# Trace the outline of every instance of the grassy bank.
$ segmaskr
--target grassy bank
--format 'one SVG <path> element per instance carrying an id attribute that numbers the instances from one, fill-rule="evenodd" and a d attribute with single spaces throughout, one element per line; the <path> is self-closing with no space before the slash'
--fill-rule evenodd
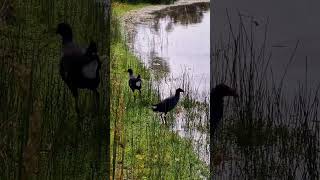
<path id="1" fill-rule="evenodd" d="M 199 160 L 192 147 L 192 143 L 189 139 L 184 139 L 168 128 L 160 123 L 159 115 L 152 112 L 150 105 L 159 100 L 155 91 L 152 87 L 152 81 L 150 73 L 141 62 L 128 48 L 120 33 L 119 20 L 115 19 L 123 15 L 127 8 L 131 10 L 141 8 L 147 4 L 138 5 L 114 4 L 112 8 L 113 9 L 112 30 L 111 57 L 111 85 L 112 89 L 111 110 L 111 127 L 112 170 L 114 179 L 122 178 L 135 179 L 174 179 L 200 179 L 200 176 L 208 176 L 208 170 L 204 163 Z M 142 95 L 132 93 L 128 86 L 128 73 L 125 71 L 129 68 L 133 68 L 135 74 L 140 74 L 143 79 L 143 86 Z"/>
<path id="2" fill-rule="evenodd" d="M 103 56 L 108 57 L 109 51 L 109 18 L 103 4 L 97 4 L 90 0 L 53 1 L 33 0 L 25 1 L 5 1 L 0 5 L 6 18 L 0 20 L 0 114 L 0 179 L 100 179 L 108 175 L 108 131 L 108 87 L 108 62 L 104 58 L 101 72 L 102 80 L 99 90 L 101 108 L 98 115 L 91 113 L 93 105 L 93 96 L 87 91 L 80 91 L 80 110 L 83 115 L 83 119 L 78 119 L 75 112 L 73 97 L 59 76 L 60 47 L 61 41 L 55 33 L 56 24 L 65 21 L 73 27 L 75 39 L 79 44 L 86 45 L 91 39 L 98 42 L 99 53 Z M 76 125 L 80 122 L 80 130 Z"/>

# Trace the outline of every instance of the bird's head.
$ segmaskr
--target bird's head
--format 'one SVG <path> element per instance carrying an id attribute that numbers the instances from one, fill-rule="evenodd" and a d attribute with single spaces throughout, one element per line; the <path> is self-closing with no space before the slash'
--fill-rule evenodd
<path id="1" fill-rule="evenodd" d="M 184 90 L 180 88 L 178 88 L 177 90 L 176 88 L 176 93 L 184 92 Z"/>
<path id="2" fill-rule="evenodd" d="M 222 83 L 220 84 L 219 84 L 214 88 L 213 93 L 217 96 L 223 97 L 227 96 L 231 96 L 237 98 L 238 96 L 238 95 L 235 89 L 231 88 L 228 86 Z"/>
<path id="3" fill-rule="evenodd" d="M 133 70 L 130 68 L 126 71 L 131 75 L 133 74 Z"/>
<path id="4" fill-rule="evenodd" d="M 63 38 L 68 39 L 72 39 L 72 30 L 70 25 L 66 23 L 59 23 L 57 26 L 56 30 L 56 34 L 58 34 L 62 36 Z"/>

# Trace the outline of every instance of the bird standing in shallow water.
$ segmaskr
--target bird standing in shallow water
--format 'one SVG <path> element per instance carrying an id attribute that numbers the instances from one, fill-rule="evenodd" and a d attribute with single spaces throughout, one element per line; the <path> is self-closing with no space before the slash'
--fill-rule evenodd
<path id="1" fill-rule="evenodd" d="M 140 74 L 136 77 L 133 75 L 133 71 L 132 69 L 128 69 L 127 71 L 129 74 L 129 86 L 133 92 L 133 94 L 135 90 L 139 90 L 140 95 L 141 93 L 142 82 Z"/>
<path id="2" fill-rule="evenodd" d="M 153 111 L 156 112 L 161 112 L 165 114 L 164 119 L 166 125 L 166 114 L 170 111 L 176 106 L 179 101 L 180 97 L 180 93 L 185 91 L 180 88 L 179 87 L 176 91 L 175 95 L 169 97 L 163 100 L 159 103 L 152 106 Z M 162 117 L 161 118 L 162 120 Z"/>
<path id="3" fill-rule="evenodd" d="M 69 24 L 65 23 L 60 23 L 57 27 L 56 33 L 62 37 L 62 56 L 60 62 L 60 75 L 63 80 L 67 85 L 75 99 L 75 103 L 76 111 L 79 116 L 78 99 L 78 89 L 87 89 L 91 90 L 95 93 L 96 99 L 96 111 L 99 107 L 99 94 L 97 90 L 100 82 L 100 78 L 99 73 L 101 67 L 101 63 L 98 55 L 97 54 L 97 48 L 95 43 L 92 41 L 87 49 L 80 48 L 78 45 L 73 42 L 73 35 L 72 30 Z"/>
<path id="4" fill-rule="evenodd" d="M 238 96 L 235 89 L 233 89 L 222 83 L 223 84 L 218 84 L 210 93 L 210 172 L 215 172 L 214 171 L 214 158 L 215 156 L 213 152 L 214 142 L 214 134 L 220 122 L 223 117 L 224 102 L 223 98 L 227 96 L 229 96 L 237 98 Z M 214 179 L 214 174 L 212 173 L 210 179 Z"/>
<path id="5" fill-rule="evenodd" d="M 212 111 L 212 117 L 214 117 L 210 120 L 213 121 L 209 124 L 212 124 L 212 130 L 216 130 L 223 116 L 223 112 L 224 104 L 223 98 L 227 96 L 236 97 L 238 97 L 238 95 L 236 92 L 236 90 L 231 88 L 224 84 L 218 84 L 211 92 L 212 104 L 211 103 Z"/>

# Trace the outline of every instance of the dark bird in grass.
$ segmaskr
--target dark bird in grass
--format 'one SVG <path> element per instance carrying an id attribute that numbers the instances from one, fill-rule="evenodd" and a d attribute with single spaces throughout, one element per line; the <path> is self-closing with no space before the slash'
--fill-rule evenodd
<path id="1" fill-rule="evenodd" d="M 96 43 L 92 41 L 88 47 L 89 48 L 81 48 L 76 44 L 74 43 L 72 30 L 69 24 L 63 23 L 59 23 L 55 32 L 62 37 L 62 56 L 60 60 L 60 74 L 62 79 L 66 84 L 70 90 L 72 94 L 75 99 L 76 110 L 79 116 L 78 99 L 78 89 L 88 89 L 94 92 L 96 99 L 96 110 L 98 110 L 99 104 L 99 94 L 97 90 L 100 82 L 100 78 L 99 73 L 101 67 L 101 63 L 99 57 L 97 53 L 97 48 Z"/>
<path id="2" fill-rule="evenodd" d="M 210 93 L 210 146 L 210 162 L 214 162 L 214 159 L 215 155 L 213 151 L 214 143 L 214 134 L 219 124 L 223 117 L 224 101 L 224 97 L 230 96 L 233 97 L 237 98 L 238 96 L 235 89 L 233 89 L 228 86 L 224 84 L 218 84 Z M 213 169 L 214 171 L 213 163 L 211 163 L 210 166 L 210 171 L 214 173 Z M 210 174 L 211 178 L 209 179 L 214 179 L 213 174 Z"/>
<path id="3" fill-rule="evenodd" d="M 176 106 L 179 101 L 180 97 L 180 93 L 185 91 L 180 88 L 179 87 L 176 91 L 175 95 L 169 97 L 163 100 L 159 103 L 151 106 L 154 112 L 159 112 L 164 113 L 164 118 L 165 124 L 166 122 L 165 118 L 167 113 L 176 107 Z M 162 116 L 161 118 L 163 118 Z"/>
<path id="4" fill-rule="evenodd" d="M 127 71 L 129 74 L 129 86 L 131 89 L 133 93 L 136 90 L 138 90 L 141 95 L 141 91 L 142 83 L 141 77 L 139 74 L 136 78 L 133 74 L 133 70 L 132 69 L 128 69 Z"/>

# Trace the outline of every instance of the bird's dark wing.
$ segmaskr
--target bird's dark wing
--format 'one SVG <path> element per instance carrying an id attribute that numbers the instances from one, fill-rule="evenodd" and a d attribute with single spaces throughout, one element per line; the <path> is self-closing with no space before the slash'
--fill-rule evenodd
<path id="1" fill-rule="evenodd" d="M 83 56 L 85 53 L 86 51 L 87 50 L 79 47 L 75 44 L 73 43 L 69 43 L 71 44 L 64 45 L 62 49 L 62 56 Z"/>
<path id="2" fill-rule="evenodd" d="M 175 96 L 170 96 L 172 97 L 169 97 L 163 100 L 159 103 L 154 106 L 157 106 L 157 109 L 162 109 L 162 110 L 166 109 L 170 109 L 171 105 L 172 107 L 174 103 L 173 103 L 175 99 Z"/>
<path id="3" fill-rule="evenodd" d="M 93 61 L 88 57 L 83 55 L 81 56 L 63 56 L 61 60 L 60 71 L 63 72 L 64 76 L 72 79 L 75 78 L 82 76 L 82 69 L 83 67 Z"/>
<path id="4" fill-rule="evenodd" d="M 70 63 L 73 59 L 74 60 L 78 61 L 79 64 L 85 64 L 89 63 L 94 60 L 98 60 L 96 61 L 100 62 L 99 56 L 97 54 L 97 47 L 95 42 L 91 42 L 87 48 L 81 48 L 77 45 L 73 43 L 69 44 L 64 46 L 62 50 L 62 57 L 66 57 L 66 59 L 69 59 Z"/>
<path id="5" fill-rule="evenodd" d="M 132 87 L 134 86 L 134 81 L 135 79 L 134 78 L 130 78 L 129 81 L 129 86 Z"/>

